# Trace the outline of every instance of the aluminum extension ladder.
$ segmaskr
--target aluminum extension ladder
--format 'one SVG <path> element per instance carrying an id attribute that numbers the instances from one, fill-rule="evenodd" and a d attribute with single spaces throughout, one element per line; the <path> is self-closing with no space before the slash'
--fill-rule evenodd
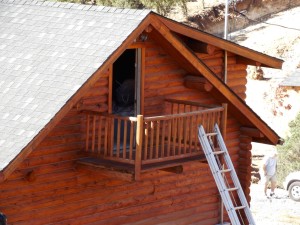
<path id="1" fill-rule="evenodd" d="M 256 225 L 254 220 L 248 204 L 231 160 L 218 126 L 219 125 L 215 124 L 214 129 L 214 133 L 206 133 L 202 125 L 199 126 L 198 137 L 207 160 L 216 183 L 224 205 L 230 219 L 232 225 L 236 225 L 247 224 L 243 218 L 241 214 L 243 210 L 250 225 Z M 229 172 L 231 179 L 234 186 L 231 188 L 226 177 Z M 236 203 L 233 197 L 234 192 L 237 192 L 237 195 L 241 203 Z M 215 143 L 219 146 L 214 148 L 214 143 L 212 139 L 213 136 L 215 136 L 216 140 Z M 224 165 L 222 167 L 221 162 L 219 157 L 223 155 L 223 161 Z"/>

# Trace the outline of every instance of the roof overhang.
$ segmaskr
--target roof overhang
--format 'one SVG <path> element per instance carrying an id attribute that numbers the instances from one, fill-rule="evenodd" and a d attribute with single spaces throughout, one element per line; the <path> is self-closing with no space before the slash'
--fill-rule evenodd
<path id="1" fill-rule="evenodd" d="M 215 36 L 211 34 L 196 29 L 164 17 L 157 14 L 156 15 L 159 19 L 167 28 L 173 32 L 178 33 L 199 41 L 207 43 L 227 51 L 234 53 L 239 56 L 238 60 L 242 63 L 245 63 L 249 65 L 258 65 L 264 67 L 268 67 L 277 69 L 281 69 L 284 61 L 280 59 L 264 54 L 229 41 Z"/>
<path id="2" fill-rule="evenodd" d="M 199 41 L 203 41 L 214 45 L 218 42 L 218 47 L 225 50 L 230 50 L 231 52 L 244 56 L 251 55 L 263 64 L 273 68 L 281 68 L 283 61 L 232 43 L 227 41 L 177 23 L 151 12 L 151 24 L 160 34 L 164 39 L 167 42 L 177 51 L 177 54 L 181 54 L 186 60 L 185 61 L 202 75 L 213 85 L 214 88 L 213 95 L 222 102 L 227 102 L 229 105 L 228 109 L 230 113 L 236 117 L 243 127 L 245 127 L 251 130 L 256 130 L 256 133 L 260 133 L 259 135 L 253 136 L 253 140 L 263 143 L 275 145 L 282 144 L 282 140 L 279 135 L 266 124 L 248 105 L 225 84 L 216 74 L 187 47 L 181 41 L 173 32 L 174 31 L 181 34 L 184 32 L 191 37 L 199 39 Z"/>

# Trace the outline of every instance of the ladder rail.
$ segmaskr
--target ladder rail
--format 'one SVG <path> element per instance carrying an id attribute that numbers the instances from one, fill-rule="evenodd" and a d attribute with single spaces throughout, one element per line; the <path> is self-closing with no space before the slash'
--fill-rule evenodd
<path id="1" fill-rule="evenodd" d="M 247 201 L 240 183 L 235 170 L 229 154 L 223 139 L 221 133 L 217 124 L 215 124 L 213 133 L 206 134 L 204 129 L 202 125 L 199 126 L 198 133 L 198 137 L 210 167 L 213 176 L 218 188 L 220 194 L 223 200 L 223 203 L 228 213 L 230 220 L 233 225 L 241 225 L 237 212 L 240 210 L 243 210 L 250 225 L 256 225 L 254 220 Z M 216 136 L 218 145 L 220 149 L 218 151 L 214 151 L 214 146 L 209 142 L 208 137 L 211 138 L 211 136 Z M 234 206 L 233 201 L 236 203 L 234 197 L 230 195 L 232 191 L 236 191 L 241 204 L 240 206 Z M 224 173 L 230 173 L 230 177 L 235 187 L 229 187 L 227 182 L 226 176 L 223 176 Z M 221 168 L 218 164 L 220 155 L 223 155 L 224 162 L 227 168 Z M 243 220 L 241 214 L 240 219 Z"/>
<path id="2" fill-rule="evenodd" d="M 198 137 L 203 147 L 203 149 L 207 159 L 210 163 L 210 168 L 215 181 L 218 184 L 222 183 L 222 186 L 218 185 L 217 186 L 220 194 L 223 200 L 223 203 L 228 213 L 228 215 L 233 225 L 240 225 L 239 219 L 238 218 L 236 214 L 230 212 L 236 209 L 235 208 L 232 203 L 231 198 L 229 194 L 224 187 L 225 185 L 224 180 L 218 166 L 216 160 L 215 162 L 214 154 L 212 154 L 212 151 L 211 146 L 206 137 L 205 132 L 203 127 L 201 126 L 199 129 Z"/>
<path id="3" fill-rule="evenodd" d="M 237 193 L 241 202 L 242 205 L 246 207 L 245 213 L 248 220 L 251 224 L 255 224 L 249 205 L 242 190 L 243 190 L 240 183 L 237 175 L 235 170 L 233 169 L 230 174 L 235 187 L 238 188 Z M 214 128 L 217 135 L 217 141 L 220 147 L 221 151 L 225 151 L 224 157 L 226 165 L 229 168 L 234 168 L 233 164 L 230 157 L 227 149 L 223 139 L 221 133 L 217 124 L 216 123 Z"/>

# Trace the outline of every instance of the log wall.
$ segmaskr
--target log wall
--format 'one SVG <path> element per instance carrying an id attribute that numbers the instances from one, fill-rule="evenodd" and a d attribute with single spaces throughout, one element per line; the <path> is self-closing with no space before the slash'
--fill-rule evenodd
<path id="1" fill-rule="evenodd" d="M 159 170 L 142 174 L 141 181 L 137 182 L 131 182 L 108 176 L 98 171 L 93 172 L 82 170 L 76 167 L 75 161 L 85 156 L 84 147 L 84 135 L 82 123 L 82 116 L 78 111 L 82 109 L 91 109 L 103 112 L 109 112 L 111 105 L 108 100 L 110 93 L 109 85 L 110 71 L 102 74 L 97 83 L 62 120 L 9 178 L 9 179 L 0 184 L 0 211 L 7 215 L 9 224 L 39 224 L 53 223 L 58 224 L 140 224 L 147 225 L 160 223 L 195 224 L 215 224 L 219 222 L 219 216 L 220 201 L 217 189 L 209 170 L 208 165 L 197 162 L 193 162 L 183 165 L 183 174 L 176 174 Z M 164 112 L 163 103 L 165 98 L 172 98 L 184 100 L 194 100 L 204 104 L 221 104 L 217 100 L 213 99 L 208 92 L 189 89 L 184 86 L 184 78 L 187 74 L 183 67 L 154 42 L 150 40 L 145 51 L 144 108 L 145 115 L 160 115 Z M 236 120 L 229 115 L 227 122 L 227 135 L 226 143 L 235 165 L 239 172 L 240 177 L 244 177 L 248 172 L 248 156 L 249 140 L 241 135 L 239 125 Z M 229 63 L 228 84 L 232 89 L 243 98 L 244 94 L 245 77 L 244 66 L 235 65 L 235 57 L 230 55 Z M 199 56 L 208 66 L 220 76 L 222 75 L 223 61 L 223 52 L 217 52 L 215 56 L 203 55 Z M 242 179 L 242 185 L 248 190 L 250 180 Z"/>
<path id="2" fill-rule="evenodd" d="M 160 222 L 180 222 L 180 224 L 216 224 L 219 220 L 219 198 L 207 164 L 202 164 L 198 162 L 194 162 L 184 165 L 182 174 L 177 174 L 161 171 L 156 171 L 143 174 L 140 182 L 129 182 L 118 180 L 113 177 L 106 177 L 99 173 L 79 171 L 66 162 L 61 162 L 56 169 L 43 174 L 40 170 L 36 172 L 36 181 L 29 181 L 16 177 L 5 182 L 0 188 L 1 195 L 0 200 L 0 210 L 7 215 L 9 224 L 31 224 L 46 224 L 50 223 L 61 224 L 149 224 L 156 224 Z"/>

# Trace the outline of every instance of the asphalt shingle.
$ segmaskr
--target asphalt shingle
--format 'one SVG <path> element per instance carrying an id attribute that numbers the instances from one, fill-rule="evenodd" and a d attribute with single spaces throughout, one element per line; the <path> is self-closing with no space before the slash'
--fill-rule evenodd
<path id="1" fill-rule="evenodd" d="M 83 5 L 71 3 L 65 3 L 30 0 L 0 0 L 0 170 L 6 167 L 20 152 L 46 125 L 51 119 L 64 105 L 68 100 L 102 64 L 124 41 L 128 36 L 141 22 L 148 14 L 149 10 L 124 10 L 100 6 Z"/>

